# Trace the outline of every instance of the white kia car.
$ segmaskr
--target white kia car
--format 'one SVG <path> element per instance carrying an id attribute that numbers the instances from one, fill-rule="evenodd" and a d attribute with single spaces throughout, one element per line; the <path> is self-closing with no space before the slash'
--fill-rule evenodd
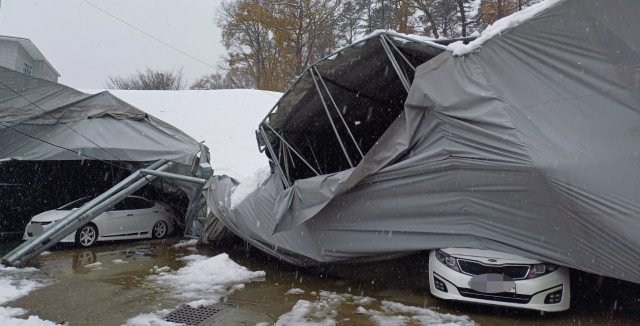
<path id="1" fill-rule="evenodd" d="M 568 268 L 498 251 L 462 248 L 445 248 L 431 251 L 429 261 L 429 273 L 430 292 L 435 296 L 442 299 L 454 300 L 537 310 L 548 312 L 566 311 L 570 306 L 570 280 Z"/>
<path id="2" fill-rule="evenodd" d="M 89 247 L 97 241 L 154 238 L 163 238 L 173 231 L 174 216 L 170 208 L 166 205 L 135 196 L 129 196 L 117 204 L 111 209 L 101 214 L 84 226 L 61 241 L 74 243 L 82 247 Z M 54 210 L 44 212 L 33 217 L 26 227 L 23 240 L 27 240 L 35 236 L 41 235 L 54 222 L 68 215 L 92 199 L 87 197 L 75 201 Z"/>

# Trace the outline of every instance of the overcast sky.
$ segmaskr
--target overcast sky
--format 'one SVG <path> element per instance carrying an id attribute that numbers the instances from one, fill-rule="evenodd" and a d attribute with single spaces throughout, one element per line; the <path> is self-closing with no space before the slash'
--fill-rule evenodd
<path id="1" fill-rule="evenodd" d="M 202 75 L 213 72 L 216 64 L 226 51 L 220 43 L 220 32 L 214 21 L 215 11 L 221 0 L 75 0 L 0 0 L 0 34 L 30 38 L 61 75 L 59 82 L 75 88 L 101 88 L 107 75 L 125 75 L 148 67 L 156 69 L 167 69 L 184 67 L 184 72 L 190 83 Z M 199 62 L 145 35 L 86 3 L 91 3 L 139 29 L 204 62 Z"/>

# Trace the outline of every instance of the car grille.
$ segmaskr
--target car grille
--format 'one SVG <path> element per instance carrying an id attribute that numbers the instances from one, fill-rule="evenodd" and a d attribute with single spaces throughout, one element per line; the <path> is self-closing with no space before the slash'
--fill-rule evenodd
<path id="1" fill-rule="evenodd" d="M 513 279 L 522 279 L 526 277 L 528 273 L 529 269 L 529 265 L 518 265 L 496 266 L 486 265 L 476 262 L 469 261 L 458 259 L 459 266 L 462 272 L 470 275 L 493 274 L 502 274 L 510 277 Z"/>
<path id="2" fill-rule="evenodd" d="M 41 225 L 45 226 L 43 225 L 48 225 L 52 223 L 53 222 L 38 222 L 32 221 L 31 224 L 37 224 Z"/>
<path id="3" fill-rule="evenodd" d="M 480 292 L 470 289 L 462 288 L 458 288 L 459 293 L 464 297 L 492 301 L 505 302 L 512 303 L 525 304 L 529 303 L 532 297 L 531 295 L 526 295 L 511 293 L 497 293 L 489 294 Z"/>

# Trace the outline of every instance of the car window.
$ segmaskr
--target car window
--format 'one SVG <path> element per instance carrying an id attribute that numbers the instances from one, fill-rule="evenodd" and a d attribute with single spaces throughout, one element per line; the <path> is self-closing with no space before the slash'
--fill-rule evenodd
<path id="1" fill-rule="evenodd" d="M 58 210 L 70 210 L 79 208 L 84 205 L 92 199 L 91 197 L 85 197 L 80 199 L 79 199 L 65 205 L 59 208 L 56 209 Z"/>
<path id="2" fill-rule="evenodd" d="M 145 209 L 154 207 L 154 203 L 144 199 L 132 197 L 128 197 L 114 206 L 115 211 L 116 210 L 128 210 Z"/>

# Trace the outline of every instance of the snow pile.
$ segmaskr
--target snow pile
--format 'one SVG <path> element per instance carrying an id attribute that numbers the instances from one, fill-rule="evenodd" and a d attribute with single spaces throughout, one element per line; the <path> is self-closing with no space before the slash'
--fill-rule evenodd
<path id="1" fill-rule="evenodd" d="M 125 326 L 180 326 L 185 324 L 172 323 L 164 320 L 165 317 L 170 314 L 172 310 L 164 309 L 151 314 L 142 314 L 128 320 Z"/>
<path id="2" fill-rule="evenodd" d="M 303 294 L 306 292 L 303 290 L 298 288 L 294 288 L 289 290 L 285 293 L 285 295 L 294 294 Z"/>
<path id="3" fill-rule="evenodd" d="M 171 270 L 171 268 L 167 266 L 161 267 L 160 269 L 157 265 L 150 269 L 151 274 L 152 273 L 160 274 L 165 273 L 172 271 Z"/>
<path id="4" fill-rule="evenodd" d="M 239 180 L 253 173 L 259 168 L 268 166 L 268 161 L 265 155 L 259 152 L 256 141 L 255 131 L 262 120 L 281 97 L 281 93 L 256 90 L 213 90 L 197 91 L 193 90 L 177 91 L 152 91 L 108 90 L 114 95 L 142 110 L 178 128 L 198 141 L 205 141 L 205 145 L 210 149 L 212 166 L 216 175 L 226 174 Z M 81 90 L 87 93 L 97 93 L 103 90 Z"/>
<path id="5" fill-rule="evenodd" d="M 251 271 L 231 260 L 226 253 L 212 257 L 208 257 L 200 255 L 190 255 L 179 259 L 188 262 L 186 266 L 181 268 L 174 272 L 167 272 L 167 267 L 160 268 L 156 266 L 150 272 L 157 272 L 161 274 L 149 276 L 148 280 L 160 288 L 168 290 L 170 296 L 184 300 L 194 300 L 187 303 L 194 308 L 211 305 L 220 302 L 221 298 L 225 297 L 237 290 L 245 289 L 244 282 L 258 281 L 263 279 L 267 274 L 263 271 Z M 168 326 L 179 325 L 162 320 L 173 310 L 164 309 L 150 314 L 142 314 L 128 320 L 126 326 Z"/>
<path id="6" fill-rule="evenodd" d="M 115 264 L 124 264 L 129 263 L 129 261 L 125 261 L 121 259 L 116 259 L 111 261 Z"/>
<path id="7" fill-rule="evenodd" d="M 439 313 L 430 309 L 411 306 L 389 301 L 381 301 L 379 310 L 361 307 L 376 303 L 376 299 L 348 294 L 338 294 L 334 292 L 320 291 L 316 301 L 299 300 L 294 306 L 291 311 L 281 316 L 274 326 L 300 325 L 305 326 L 325 326 L 337 324 L 338 309 L 342 304 L 357 306 L 354 313 L 366 315 L 376 324 L 382 326 L 393 325 L 421 325 L 474 326 L 479 326 L 467 316 L 460 316 Z"/>
<path id="8" fill-rule="evenodd" d="M 493 25 L 489 25 L 478 38 L 468 44 L 465 44 L 461 41 L 455 42 L 447 46 L 448 50 L 453 52 L 454 56 L 458 56 L 465 55 L 477 50 L 487 41 L 501 34 L 507 30 L 518 26 L 540 13 L 552 7 L 563 0 L 546 0 L 496 21 Z"/>
<path id="9" fill-rule="evenodd" d="M 193 239 L 189 240 L 183 240 L 178 243 L 171 246 L 170 248 L 172 249 L 176 249 L 184 247 L 189 247 L 196 246 L 198 241 L 198 239 Z"/>
<path id="10" fill-rule="evenodd" d="M 14 326 L 53 326 L 57 323 L 40 319 L 38 316 L 30 316 L 26 319 L 14 318 L 26 314 L 26 310 L 19 308 L 14 308 L 1 306 L 9 302 L 25 296 L 34 290 L 42 287 L 46 285 L 45 280 L 38 277 L 35 273 L 38 270 L 34 268 L 26 268 L 20 269 L 12 267 L 5 267 L 0 265 L 0 325 Z M 29 276 L 27 279 L 25 276 Z"/>
<path id="11" fill-rule="evenodd" d="M 97 262 L 95 263 L 84 265 L 84 267 L 89 268 L 96 268 L 101 266 L 102 264 L 101 262 Z"/>
<path id="12" fill-rule="evenodd" d="M 234 209 L 236 205 L 240 203 L 247 196 L 259 188 L 271 175 L 269 166 L 260 168 L 252 174 L 246 177 L 241 180 L 239 180 L 240 184 L 233 190 L 231 197 L 231 209 Z"/>
<path id="13" fill-rule="evenodd" d="M 323 326 L 336 325 L 336 321 L 337 313 L 336 309 L 343 303 L 353 304 L 352 300 L 360 300 L 366 297 L 354 296 L 350 294 L 338 294 L 334 292 L 320 291 L 317 300 L 313 302 L 305 300 L 299 300 L 294 306 L 291 311 L 281 316 L 274 326 L 287 326 L 291 325 L 312 326 Z"/>
<path id="14" fill-rule="evenodd" d="M 149 279 L 162 288 L 166 288 L 170 291 L 170 295 L 179 299 L 194 300 L 198 300 L 199 304 L 209 305 L 219 302 L 221 298 L 227 296 L 236 290 L 242 288 L 241 283 L 260 280 L 266 276 L 265 271 L 251 271 L 231 260 L 227 254 L 221 254 L 214 257 L 208 257 L 200 255 L 191 255 L 179 259 L 188 261 L 187 265 L 174 272 L 150 276 Z"/>
<path id="15" fill-rule="evenodd" d="M 362 314 L 370 315 L 372 321 L 379 325 L 407 325 L 411 324 L 426 325 L 472 326 L 479 326 L 474 321 L 470 320 L 468 316 L 459 316 L 439 313 L 429 309 L 403 305 L 404 304 L 388 301 L 381 301 L 381 311 L 370 309 L 368 310 L 359 306 L 356 312 Z"/>

